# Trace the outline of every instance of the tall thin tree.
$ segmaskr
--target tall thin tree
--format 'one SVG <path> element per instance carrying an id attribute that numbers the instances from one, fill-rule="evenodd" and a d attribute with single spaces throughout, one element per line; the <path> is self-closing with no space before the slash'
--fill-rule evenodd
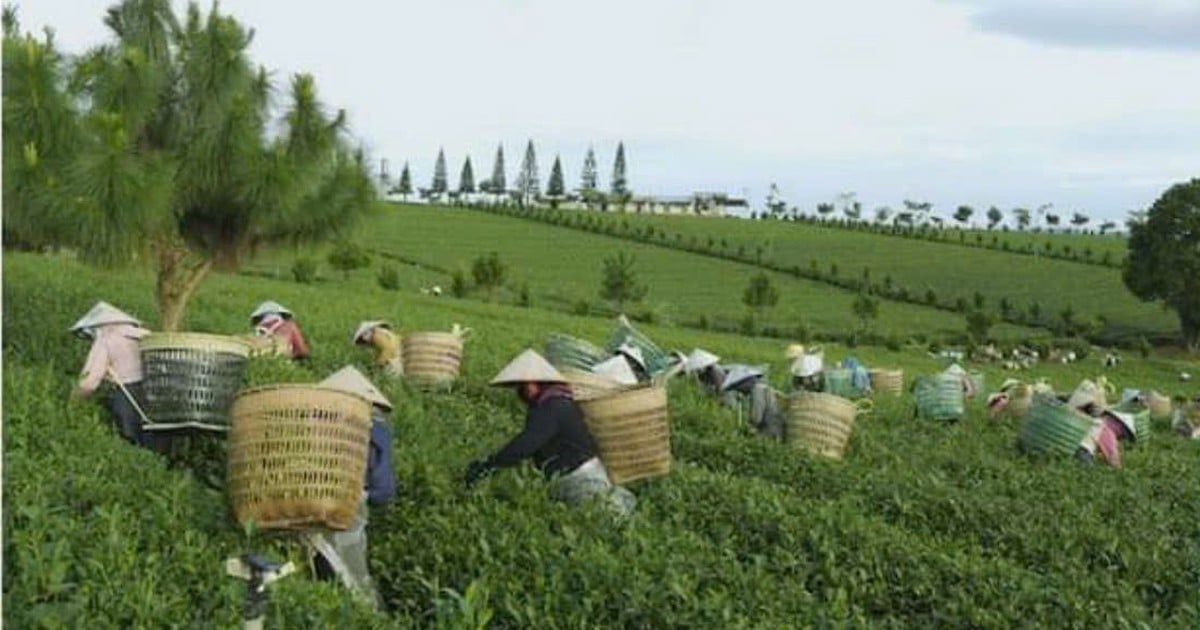
<path id="1" fill-rule="evenodd" d="M 522 203 L 531 203 L 540 194 L 540 186 L 535 151 L 533 141 L 529 139 L 519 172 L 516 184 L 517 190 L 521 196 Z"/>
<path id="2" fill-rule="evenodd" d="M 460 181 L 458 191 L 460 193 L 467 194 L 476 192 L 476 186 L 471 162 L 469 154 L 465 159 L 460 176 Z"/>
<path id="3" fill-rule="evenodd" d="M 585 194 L 594 192 L 597 188 L 597 166 L 596 159 L 593 147 L 589 146 L 583 165 L 581 180 L 580 191 Z"/>
<path id="4" fill-rule="evenodd" d="M 489 192 L 496 194 L 503 194 L 507 191 L 506 172 L 503 145 L 499 143 L 496 153 L 493 165 L 492 175 L 489 181 Z"/>
<path id="5" fill-rule="evenodd" d="M 628 185 L 626 177 L 626 160 L 623 142 L 619 142 L 614 161 L 613 172 L 611 183 L 611 193 L 620 200 L 624 200 L 628 195 Z"/>
<path id="6" fill-rule="evenodd" d="M 448 181 L 446 163 L 443 149 L 439 148 L 439 152 L 435 164 L 433 178 L 431 183 L 430 192 L 436 194 L 445 193 L 448 189 Z"/>

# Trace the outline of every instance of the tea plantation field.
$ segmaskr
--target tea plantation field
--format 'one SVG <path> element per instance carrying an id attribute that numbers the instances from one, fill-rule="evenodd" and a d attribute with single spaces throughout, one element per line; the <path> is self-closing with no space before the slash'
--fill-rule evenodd
<path id="1" fill-rule="evenodd" d="M 470 278 L 470 265 L 476 257 L 495 251 L 509 268 L 509 287 L 502 294 L 514 296 L 522 285 L 527 286 L 534 305 L 574 311 L 582 302 L 592 310 L 607 309 L 598 296 L 603 259 L 620 251 L 636 256 L 638 278 L 650 289 L 644 303 L 628 306 L 633 312 L 652 311 L 658 319 L 693 325 L 702 319 L 715 327 L 736 328 L 748 312 L 741 298 L 750 278 L 762 270 L 753 266 L 571 229 L 461 209 L 384 204 L 355 240 L 378 254 L 397 256 L 421 266 L 406 266 L 405 287 L 428 286 L 431 270 L 441 271 L 443 288 L 449 288 L 449 272 L 459 268 Z M 788 331 L 801 327 L 828 334 L 844 334 L 858 325 L 850 308 L 857 293 L 784 274 L 767 272 L 780 294 L 779 304 L 763 313 L 760 323 Z M 962 315 L 916 305 L 883 301 L 874 328 L 878 333 L 907 336 L 921 334 L 936 336 L 960 335 L 966 330 Z M 257 271 L 285 275 L 293 255 L 283 254 L 269 257 L 256 266 Z M 1012 340 L 1046 333 L 1004 323 L 992 329 L 996 337 Z M 375 269 L 358 275 L 367 279 L 375 278 Z M 388 260 L 377 256 L 377 264 Z"/>
<path id="2" fill-rule="evenodd" d="M 618 234 L 627 235 L 650 228 L 665 234 L 668 243 L 703 246 L 728 254 L 739 252 L 752 256 L 759 252 L 764 262 L 828 274 L 834 265 L 840 278 L 861 278 L 865 267 L 875 284 L 887 279 L 918 297 L 932 290 L 940 303 L 950 304 L 960 297 L 973 304 L 977 292 L 985 298 L 985 308 L 998 312 L 1002 300 L 1007 300 L 1013 310 L 1027 315 L 1035 302 L 1042 321 L 1055 321 L 1068 306 L 1078 319 L 1105 319 L 1100 332 L 1109 339 L 1178 335 L 1178 321 L 1173 313 L 1156 305 L 1139 301 L 1123 286 L 1120 269 L 955 244 L 957 231 L 951 231 L 950 242 L 935 242 L 793 222 L 589 213 L 561 211 L 578 222 L 584 216 L 620 227 Z M 1065 244 L 1076 250 L 1094 250 L 1097 261 L 1107 250 L 1115 261 L 1124 256 L 1124 241 L 1114 237 L 967 232 L 964 238 L 1007 239 L 1017 248 L 1027 244 L 1038 250 L 1048 240 L 1058 252 Z"/>
<path id="3" fill-rule="evenodd" d="M 611 319 L 377 289 L 361 271 L 353 280 L 309 285 L 242 275 L 218 275 L 203 284 L 189 311 L 188 329 L 232 334 L 246 331 L 246 314 L 262 299 L 276 299 L 293 309 L 314 349 L 310 367 L 269 360 L 252 363 L 247 384 L 318 380 L 349 361 L 365 367 L 369 358 L 348 343 L 357 321 L 387 316 L 403 331 L 445 329 L 456 322 L 473 328 L 461 382 L 449 393 L 421 393 L 400 383 L 380 383 L 392 401 L 399 497 L 387 511 L 374 513 L 369 527 L 372 569 L 386 601 L 388 614 L 374 617 L 335 588 L 296 575 L 278 584 L 268 624 L 279 627 L 718 628 L 801 627 L 1102 627 L 1195 628 L 1200 622 L 1200 449 L 1161 428 L 1126 453 L 1124 470 L 1024 458 L 1014 449 L 1015 425 L 989 423 L 978 404 L 954 427 L 913 419 L 906 401 L 884 399 L 859 420 L 844 462 L 815 460 L 747 433 L 732 412 L 716 405 L 681 378 L 670 385 L 674 471 L 665 478 L 633 485 L 639 511 L 620 525 L 592 508 L 574 511 L 547 499 L 543 482 L 529 470 L 495 476 L 469 491 L 461 483 L 463 468 L 519 428 L 521 410 L 512 395 L 483 385 L 511 356 L 556 330 L 600 341 L 611 331 Z M 157 456 L 125 445 L 106 427 L 95 404 L 68 400 L 87 347 L 63 331 L 97 299 L 106 299 L 154 323 L 153 280 L 148 272 L 103 272 L 68 258 L 6 252 L 3 265 L 4 469 L 4 622 L 15 627 L 228 627 L 236 623 L 241 586 L 221 573 L 221 560 L 248 547 L 299 560 L 302 554 L 286 537 L 245 536 L 230 520 L 223 494 L 182 466 L 168 467 Z M 781 342 L 648 324 L 641 329 L 665 347 L 688 350 L 699 344 L 729 359 L 770 363 L 778 385 L 784 373 Z M 1173 378 L 1185 365 L 1175 360 L 1128 360 L 1108 375 L 1119 386 L 1153 386 L 1174 394 L 1189 393 Z M 856 355 L 869 365 L 904 367 L 908 376 L 939 367 L 925 354 L 860 347 Z M 1096 357 L 1076 366 L 1044 366 L 1033 372 L 1064 388 L 1101 370 Z M 555 264 L 570 269 L 585 253 L 567 230 L 548 230 L 541 246 L 563 249 Z M 381 236 L 379 246 L 413 251 L 418 228 Z M 219 443 L 193 453 L 190 466 L 220 469 Z M 486 244 L 481 241 L 437 264 L 453 265 Z M 707 285 L 711 278 L 674 271 L 680 283 Z M 518 268 L 535 281 L 540 265 L 532 258 Z M 826 344 L 832 360 L 848 350 Z"/>

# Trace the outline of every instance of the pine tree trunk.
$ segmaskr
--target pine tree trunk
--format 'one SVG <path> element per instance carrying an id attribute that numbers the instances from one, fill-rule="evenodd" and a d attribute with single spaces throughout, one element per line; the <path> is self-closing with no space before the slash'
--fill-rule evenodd
<path id="1" fill-rule="evenodd" d="M 187 304 L 199 285 L 212 269 L 213 260 L 197 257 L 184 246 L 176 244 L 165 244 L 158 246 L 156 254 L 158 264 L 156 286 L 156 297 L 159 309 L 161 329 L 167 332 L 174 332 L 180 330 Z"/>

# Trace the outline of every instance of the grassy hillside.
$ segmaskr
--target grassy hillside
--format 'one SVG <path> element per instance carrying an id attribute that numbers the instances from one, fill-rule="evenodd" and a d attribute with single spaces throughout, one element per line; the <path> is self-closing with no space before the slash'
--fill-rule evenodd
<path id="1" fill-rule="evenodd" d="M 1200 496 L 1196 445 L 1160 432 L 1127 453 L 1124 471 L 1084 467 L 1070 461 L 1030 461 L 1013 449 L 1016 426 L 986 423 L 977 404 L 965 421 L 950 427 L 911 419 L 906 402 L 881 400 L 874 413 L 859 420 L 845 462 L 815 461 L 781 445 L 750 437 L 733 416 L 680 380 L 671 386 L 672 441 L 677 463 L 670 477 L 633 486 L 641 502 L 635 518 L 618 528 L 592 510 L 571 511 L 546 499 L 543 484 L 529 472 L 500 475 L 467 492 L 458 481 L 465 463 L 493 448 L 519 425 L 519 409 L 511 395 L 482 385 L 515 352 L 556 330 L 601 340 L 612 322 L 476 302 L 379 291 L 333 281 L 311 286 L 244 276 L 217 276 L 202 286 L 188 318 L 191 330 L 243 332 L 247 313 L 260 299 L 275 298 L 295 309 L 315 351 L 310 368 L 272 362 L 253 365 L 248 384 L 318 379 L 344 363 L 368 360 L 346 340 L 359 319 L 389 316 L 404 330 L 472 326 L 462 384 L 452 393 L 425 394 L 393 382 L 381 385 L 394 402 L 399 499 L 371 522 L 372 566 L 391 616 L 371 619 L 338 590 L 297 576 L 280 584 L 271 614 L 289 627 L 465 626 L 472 613 L 488 612 L 499 627 L 576 627 L 1033 626 L 1195 627 L 1200 621 L 1195 585 L 1200 581 Z M 154 320 L 149 274 L 99 272 L 66 259 L 7 253 L 4 260 L 5 476 L 4 621 L 16 627 L 231 625 L 241 599 L 236 583 L 220 574 L 218 562 L 246 544 L 226 517 L 222 495 L 111 436 L 91 403 L 67 402 L 67 393 L 87 348 L 60 332 L 99 297 Z M 778 379 L 783 367 L 780 342 L 647 325 L 643 330 L 669 348 L 703 345 L 729 358 L 770 362 Z M 1129 361 L 1109 374 L 1119 386 L 1153 385 L 1183 394 L 1172 378 L 1180 363 Z M 871 364 L 904 366 L 909 374 L 937 367 L 927 356 L 864 348 L 858 355 Z M 1073 367 L 1045 366 L 1037 371 L 1063 388 L 1100 368 L 1091 362 Z M 298 556 L 294 545 L 276 539 L 269 549 Z M 846 352 L 830 345 L 831 359 Z"/>
<path id="2" fill-rule="evenodd" d="M 1178 334 L 1178 319 L 1157 305 L 1140 302 L 1124 288 L 1119 270 L 1039 257 L 790 222 L 588 213 L 597 220 L 614 222 L 635 231 L 650 228 L 666 234 L 668 243 L 709 245 L 728 253 L 740 251 L 752 256 L 761 250 L 763 261 L 808 270 L 816 260 L 817 270 L 828 275 L 831 266 L 836 264 L 840 278 L 859 278 L 866 267 L 875 283 L 887 278 L 918 296 L 932 289 L 941 303 L 951 303 L 960 297 L 973 303 L 976 291 L 984 296 L 987 308 L 998 309 L 1001 300 L 1006 298 L 1015 310 L 1028 313 L 1034 301 L 1040 306 L 1042 320 L 1055 320 L 1069 305 L 1079 318 L 1106 318 L 1103 337 L 1124 338 L 1143 334 L 1169 336 Z M 1058 236 L 1062 239 L 1099 239 L 1103 237 Z"/>
<path id="3" fill-rule="evenodd" d="M 741 299 L 750 277 L 761 271 L 756 267 L 580 231 L 458 209 L 417 206 L 388 206 L 370 221 L 359 240 L 376 251 L 393 253 L 441 270 L 463 269 L 469 275 L 470 262 L 478 256 L 495 250 L 509 267 L 513 286 L 528 284 L 534 303 L 570 309 L 582 301 L 597 306 L 603 258 L 621 250 L 636 255 L 638 276 L 650 288 L 645 304 L 632 306 L 632 311 L 653 310 L 665 315 L 665 319 L 694 325 L 702 318 L 714 325 L 722 322 L 735 326 L 748 312 Z M 855 293 L 778 273 L 769 274 L 780 292 L 780 303 L 764 315 L 762 323 L 789 331 L 801 326 L 820 332 L 843 334 L 857 327 L 851 308 Z M 965 326 L 962 316 L 910 304 L 883 302 L 875 329 L 899 335 L 928 334 L 934 335 L 961 334 Z M 1028 337 L 1034 331 L 1004 324 L 994 330 L 998 336 L 1010 339 Z M 269 263 L 284 269 L 286 262 Z"/>

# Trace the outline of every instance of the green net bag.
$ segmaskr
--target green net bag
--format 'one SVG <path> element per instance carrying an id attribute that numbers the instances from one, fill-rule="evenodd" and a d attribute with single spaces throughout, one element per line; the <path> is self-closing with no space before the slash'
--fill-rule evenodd
<path id="1" fill-rule="evenodd" d="M 937 420 L 954 421 L 961 419 L 965 413 L 965 402 L 962 379 L 958 375 L 944 373 L 932 376 L 927 375 L 919 376 L 914 383 L 913 392 L 918 415 L 924 418 Z"/>
<path id="2" fill-rule="evenodd" d="M 584 340 L 560 333 L 553 333 L 548 336 L 545 346 L 545 357 L 550 363 L 561 368 L 573 368 L 583 371 L 589 371 L 598 363 L 604 360 L 607 355 L 602 349 Z"/>
<path id="3" fill-rule="evenodd" d="M 1030 453 L 1072 456 L 1079 447 L 1081 442 L 1091 430 L 1094 420 L 1051 396 L 1039 394 L 1034 397 L 1019 436 L 1019 442 L 1024 449 Z"/>
<path id="4" fill-rule="evenodd" d="M 625 316 L 621 316 L 616 329 L 609 338 L 606 348 L 609 354 L 613 354 L 624 343 L 639 349 L 646 364 L 647 372 L 652 375 L 662 372 L 668 368 L 674 363 L 674 359 L 632 325 Z"/>

